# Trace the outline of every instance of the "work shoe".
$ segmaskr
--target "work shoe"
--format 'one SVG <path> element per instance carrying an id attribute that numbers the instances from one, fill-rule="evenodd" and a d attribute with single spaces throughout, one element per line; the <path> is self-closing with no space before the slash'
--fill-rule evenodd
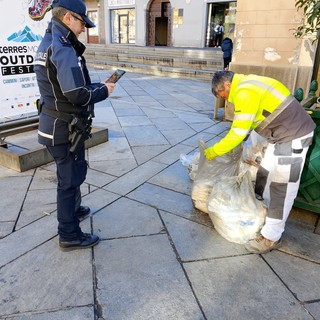
<path id="1" fill-rule="evenodd" d="M 256 239 L 249 240 L 247 244 L 245 244 L 245 249 L 250 252 L 253 253 L 260 253 L 260 254 L 269 252 L 270 251 L 279 247 L 280 247 L 281 243 L 281 239 L 278 241 L 272 241 L 263 237 L 263 235 L 258 236 L 260 237 L 254 238 Z"/>
<path id="2" fill-rule="evenodd" d="M 87 206 L 80 206 L 78 210 L 76 212 L 76 216 L 79 218 L 83 218 L 89 214 L 90 214 L 90 210 L 91 211 L 89 207 Z"/>
<path id="3" fill-rule="evenodd" d="M 87 233 L 82 233 L 81 237 L 79 239 L 70 241 L 59 240 L 59 245 L 61 250 L 65 252 L 80 249 L 84 249 L 92 247 L 98 244 L 99 240 L 100 240 L 98 236 L 89 234 Z"/>

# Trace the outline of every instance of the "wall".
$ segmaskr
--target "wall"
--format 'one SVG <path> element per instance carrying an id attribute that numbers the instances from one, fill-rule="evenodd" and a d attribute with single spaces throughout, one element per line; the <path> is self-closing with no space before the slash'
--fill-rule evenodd
<path id="1" fill-rule="evenodd" d="M 206 19 L 206 2 L 199 0 L 171 0 L 172 9 L 183 9 L 183 15 L 181 24 L 175 24 L 173 18 L 172 37 L 172 41 L 173 47 L 193 47 L 200 48 L 204 47 L 205 41 Z"/>
<path id="2" fill-rule="evenodd" d="M 238 0 L 237 6 L 236 27 L 233 60 L 232 59 L 231 69 L 239 72 L 244 69 L 244 65 L 246 65 L 246 71 L 253 73 L 259 70 L 284 82 L 292 91 L 296 88 L 300 86 L 306 90 L 310 82 L 312 72 L 315 50 L 315 46 L 307 39 L 295 39 L 293 35 L 293 29 L 297 27 L 303 20 L 303 14 L 295 9 L 295 0 L 272 0 L 264 1 Z"/>
<path id="3" fill-rule="evenodd" d="M 204 47 L 206 22 L 206 3 L 202 0 L 167 0 L 171 2 L 172 14 L 172 20 L 173 22 L 171 31 L 172 35 L 171 41 L 172 47 L 189 47 L 202 48 Z M 146 17 L 148 9 L 152 0 L 136 0 L 136 20 L 137 24 L 136 29 L 136 45 L 146 45 L 147 41 L 146 36 Z M 183 9 L 183 14 L 182 19 L 179 19 L 179 23 L 174 23 L 173 14 L 175 9 Z"/>

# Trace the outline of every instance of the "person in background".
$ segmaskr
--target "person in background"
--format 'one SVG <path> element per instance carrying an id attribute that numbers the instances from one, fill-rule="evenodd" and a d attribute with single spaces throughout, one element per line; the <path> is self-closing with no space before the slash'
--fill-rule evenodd
<path id="1" fill-rule="evenodd" d="M 280 246 L 282 233 L 284 232 L 286 222 L 298 192 L 300 179 L 308 149 L 312 143 L 314 130 L 316 126 L 312 119 L 306 112 L 301 105 L 290 93 L 289 89 L 280 82 L 272 78 L 255 75 L 236 74 L 231 71 L 218 71 L 213 74 L 212 85 L 212 91 L 215 96 L 226 100 L 234 105 L 234 118 L 230 129 L 226 136 L 214 145 L 204 150 L 205 157 L 210 160 L 231 151 L 245 139 L 252 129 L 266 139 L 268 143 L 265 153 L 256 175 L 255 192 L 258 200 L 264 200 L 268 209 L 265 223 L 258 237 L 249 241 L 245 246 L 248 251 L 254 253 L 265 253 Z"/>
<path id="2" fill-rule="evenodd" d="M 35 62 L 35 71 L 41 97 L 38 136 L 39 143 L 45 145 L 56 163 L 58 184 L 57 189 L 57 211 L 59 242 L 60 248 L 64 251 L 87 248 L 95 245 L 100 241 L 98 236 L 82 232 L 79 217 L 90 213 L 89 207 L 80 206 L 81 200 L 80 186 L 84 182 L 87 172 L 87 163 L 85 159 L 85 152 L 84 141 L 89 135 L 91 128 L 91 119 L 94 115 L 94 103 L 104 100 L 113 92 L 115 84 L 109 83 L 91 83 L 90 77 L 83 55 L 85 47 L 78 39 L 79 35 L 87 28 L 95 27 L 94 23 L 86 15 L 86 4 L 81 0 L 54 0 L 52 4 L 52 18 L 42 42 L 39 47 Z M 71 141 L 71 137 L 78 138 Z"/>
<path id="3" fill-rule="evenodd" d="M 222 21 L 220 21 L 218 25 L 215 28 L 215 46 L 217 47 L 221 47 L 221 44 L 224 32 L 224 29 Z"/>
<path id="4" fill-rule="evenodd" d="M 221 44 L 221 48 L 223 52 L 224 68 L 225 71 L 229 70 L 229 65 L 232 59 L 233 45 L 233 43 L 231 39 L 227 37 L 225 38 L 224 38 Z"/>

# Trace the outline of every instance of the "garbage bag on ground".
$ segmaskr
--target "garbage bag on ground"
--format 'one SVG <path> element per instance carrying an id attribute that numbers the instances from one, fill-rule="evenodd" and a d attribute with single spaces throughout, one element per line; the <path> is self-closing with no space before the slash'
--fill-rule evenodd
<path id="1" fill-rule="evenodd" d="M 199 159 L 200 157 L 200 152 L 196 152 L 193 154 L 189 155 L 181 154 L 180 157 L 181 164 L 187 167 L 189 172 L 189 176 L 191 180 L 194 180 L 196 174 L 198 170 Z"/>
<path id="2" fill-rule="evenodd" d="M 203 152 L 206 147 L 205 141 L 200 140 L 199 145 L 200 156 L 197 169 L 193 172 L 194 178 L 191 196 L 195 207 L 200 210 L 209 214 L 215 228 L 223 237 L 230 241 L 238 243 L 244 243 L 257 236 L 264 223 L 266 212 L 264 204 L 256 199 L 252 182 L 253 179 L 251 175 L 252 167 L 256 167 L 243 162 L 243 145 L 239 146 L 232 151 L 222 156 L 217 157 L 210 161 L 206 159 Z M 248 145 L 246 152 L 255 160 L 256 150 L 250 150 Z M 254 145 L 251 142 L 250 148 Z"/>
<path id="3" fill-rule="evenodd" d="M 234 176 L 238 175 L 241 159 L 241 154 L 242 150 L 241 146 L 237 147 L 233 151 L 222 156 L 220 156 L 210 161 L 206 159 L 203 152 L 206 147 L 205 141 L 199 140 L 199 147 L 200 155 L 198 167 L 196 172 L 193 171 L 194 179 L 191 196 L 195 207 L 200 210 L 204 212 L 209 213 L 207 207 L 207 201 L 210 194 L 213 186 L 216 182 L 215 181 L 221 176 Z"/>
<path id="4" fill-rule="evenodd" d="M 217 232 L 226 239 L 232 242 L 241 243 L 239 244 L 245 243 L 249 240 L 257 237 L 259 232 L 264 224 L 266 212 L 263 202 L 256 199 L 249 171 L 245 171 L 236 176 L 221 176 L 215 183 L 207 202 L 209 215 Z"/>

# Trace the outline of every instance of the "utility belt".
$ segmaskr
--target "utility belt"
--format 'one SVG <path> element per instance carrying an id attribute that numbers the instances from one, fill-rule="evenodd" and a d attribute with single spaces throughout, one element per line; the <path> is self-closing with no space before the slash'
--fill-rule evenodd
<path id="1" fill-rule="evenodd" d="M 75 156 L 79 152 L 80 148 L 84 145 L 85 140 L 89 139 L 92 135 L 91 133 L 92 125 L 92 115 L 90 115 L 85 118 L 77 116 L 76 115 L 58 111 L 54 110 L 46 109 L 42 108 L 42 106 L 38 106 L 38 107 L 38 111 L 42 113 L 61 120 L 68 123 L 69 131 L 69 140 L 71 144 L 70 150 Z"/>

